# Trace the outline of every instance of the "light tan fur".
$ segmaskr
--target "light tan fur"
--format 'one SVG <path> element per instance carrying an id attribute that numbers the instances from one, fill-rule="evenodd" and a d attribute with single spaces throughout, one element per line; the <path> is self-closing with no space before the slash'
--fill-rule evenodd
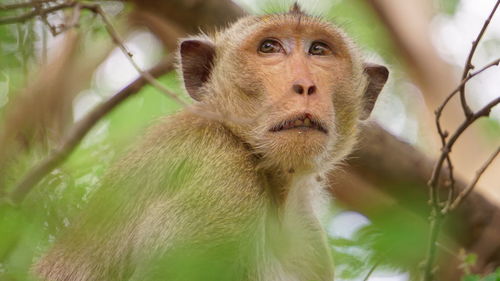
<path id="1" fill-rule="evenodd" d="M 363 96 L 369 85 L 361 57 L 348 37 L 331 23 L 306 15 L 296 6 L 287 14 L 246 17 L 213 36 L 196 37 L 181 46 L 180 66 L 188 91 L 197 101 L 194 106 L 197 112 L 214 112 L 230 118 L 219 120 L 209 119 L 186 110 L 168 117 L 152 128 L 142 142 L 110 171 L 86 212 L 55 244 L 52 250 L 36 264 L 36 272 L 44 280 L 59 281 L 148 280 L 197 280 L 300 281 L 333 279 L 333 264 L 325 234 L 318 220 L 317 205 L 323 201 L 323 181 L 319 180 L 347 155 L 355 144 L 360 116 L 363 110 Z M 300 128 L 271 132 L 272 125 L 304 112 L 320 120 L 329 132 Z M 290 42 L 290 53 L 267 56 L 257 52 L 262 39 L 271 37 Z M 335 55 L 321 58 L 308 55 L 301 43 L 311 39 L 327 41 Z M 201 54 L 199 62 L 211 72 L 206 81 L 190 81 L 198 72 L 187 72 L 192 54 Z M 309 96 L 291 91 L 293 83 L 314 83 L 317 91 Z"/>

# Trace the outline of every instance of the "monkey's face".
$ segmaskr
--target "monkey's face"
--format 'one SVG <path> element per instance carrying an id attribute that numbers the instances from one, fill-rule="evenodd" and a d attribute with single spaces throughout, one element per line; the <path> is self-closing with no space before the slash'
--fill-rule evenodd
<path id="1" fill-rule="evenodd" d="M 265 112 L 260 119 L 261 123 L 253 132 L 264 151 L 281 162 L 296 166 L 306 165 L 326 154 L 337 139 L 338 130 L 335 123 L 336 113 L 335 98 L 352 99 L 352 108 L 342 108 L 355 114 L 356 93 L 349 90 L 349 84 L 352 73 L 352 65 L 346 45 L 338 36 L 323 29 L 310 27 L 307 23 L 300 24 L 290 22 L 264 29 L 248 39 L 241 52 L 245 54 L 246 67 L 255 73 L 253 84 L 260 84 L 262 98 L 262 107 Z"/>
<path id="2" fill-rule="evenodd" d="M 199 99 L 227 117 L 226 124 L 248 143 L 269 164 L 295 170 L 305 167 L 316 168 L 327 160 L 342 159 L 353 145 L 356 135 L 356 129 L 363 107 L 363 92 L 367 83 L 362 64 L 344 35 L 329 23 L 298 13 L 245 18 L 217 36 L 213 42 L 185 41 L 181 44 L 181 58 L 186 88 L 196 100 L 201 91 L 207 97 Z M 192 70 L 189 63 L 193 60 L 193 50 L 196 50 L 198 69 Z M 195 92 L 189 88 L 202 89 Z M 196 80 L 192 81 L 193 72 Z"/>
<path id="3" fill-rule="evenodd" d="M 252 121 L 248 126 L 242 125 L 246 140 L 266 159 L 271 159 L 272 164 L 286 165 L 297 170 L 298 166 L 312 166 L 321 163 L 334 149 L 336 142 L 343 141 L 338 135 L 347 131 L 354 137 L 354 127 L 356 122 L 337 121 L 347 114 L 352 119 L 357 120 L 361 93 L 355 89 L 353 75 L 354 67 L 349 48 L 341 35 L 334 30 L 305 17 L 300 20 L 293 17 L 285 18 L 268 18 L 269 24 L 263 24 L 252 33 L 245 37 L 238 45 L 231 43 L 232 52 L 222 52 L 220 55 L 233 61 L 226 61 L 233 70 L 223 71 L 237 90 L 232 97 L 239 106 L 235 113 Z"/>

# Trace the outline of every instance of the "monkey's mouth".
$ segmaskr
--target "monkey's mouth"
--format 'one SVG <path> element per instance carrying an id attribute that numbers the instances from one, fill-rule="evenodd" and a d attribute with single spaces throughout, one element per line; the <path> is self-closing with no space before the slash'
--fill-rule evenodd
<path id="1" fill-rule="evenodd" d="M 328 135 L 328 131 L 325 125 L 319 120 L 315 118 L 309 113 L 305 113 L 294 117 L 290 119 L 281 122 L 277 124 L 270 129 L 271 132 L 277 132 L 281 131 L 294 129 L 311 130 L 316 130 Z"/>

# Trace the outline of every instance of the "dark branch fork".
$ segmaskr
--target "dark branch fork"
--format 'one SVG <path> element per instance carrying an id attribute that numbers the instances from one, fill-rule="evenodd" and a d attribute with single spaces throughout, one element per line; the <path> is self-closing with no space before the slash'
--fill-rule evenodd
<path id="1" fill-rule="evenodd" d="M 481 176 L 494 160 L 500 152 L 500 145 L 477 172 L 475 177 L 470 184 L 455 197 L 454 190 L 454 182 L 453 167 L 450 155 L 453 146 L 464 131 L 468 128 L 476 121 L 482 117 L 488 117 L 493 107 L 497 106 L 500 102 L 500 97 L 496 98 L 474 113 L 469 107 L 465 98 L 465 86 L 468 81 L 491 67 L 500 65 L 500 58 L 496 59 L 475 72 L 470 72 L 474 67 L 472 64 L 472 59 L 479 43 L 500 3 L 500 0 L 498 0 L 493 8 L 472 46 L 465 64 L 461 82 L 456 89 L 452 91 L 438 108 L 435 113 L 435 122 L 442 146 L 441 153 L 435 165 L 430 179 L 428 183 L 430 190 L 430 202 L 431 208 L 430 225 L 430 235 L 426 258 L 423 270 L 423 281 L 429 281 L 433 280 L 434 270 L 434 262 L 436 254 L 437 241 L 443 220 L 448 213 L 457 208 L 475 187 Z M 454 97 L 456 93 L 460 93 L 460 99 L 464 114 L 465 119 L 451 135 L 441 127 L 440 118 L 444 109 L 450 100 Z M 439 198 L 438 188 L 441 174 L 445 160 L 449 171 L 449 194 L 444 206 Z"/>
<path id="2" fill-rule="evenodd" d="M 485 66 L 479 70 L 468 74 L 466 78 L 462 80 L 458 87 L 453 91 L 452 91 L 438 108 L 435 112 L 435 122 L 439 136 L 440 136 L 442 148 L 446 146 L 446 139 L 448 136 L 448 132 L 443 130 L 440 123 L 440 118 L 445 107 L 448 103 L 465 85 L 469 80 L 478 75 L 489 68 L 494 66 L 498 66 L 500 62 L 500 57 Z M 453 167 L 449 153 L 446 156 L 446 160 L 449 173 L 449 187 L 448 202 L 451 202 L 455 192 L 455 181 L 453 173 Z"/>

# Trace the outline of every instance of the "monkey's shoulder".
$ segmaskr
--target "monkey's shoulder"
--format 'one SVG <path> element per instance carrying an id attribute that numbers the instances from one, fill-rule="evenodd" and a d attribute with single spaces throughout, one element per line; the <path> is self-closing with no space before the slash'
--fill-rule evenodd
<path id="1" fill-rule="evenodd" d="M 134 146 L 132 150 L 113 167 L 111 174 L 119 174 L 120 182 L 126 182 L 129 187 L 135 182 L 146 180 L 149 184 L 163 188 L 170 187 L 176 189 L 183 187 L 196 187 L 200 188 L 208 186 L 223 188 L 224 184 L 241 182 L 247 185 L 256 185 L 258 179 L 255 157 L 242 141 L 228 129 L 219 122 L 198 116 L 191 113 L 182 112 L 164 118 L 150 128 L 143 138 Z M 112 176 L 112 181 L 116 183 L 116 176 Z"/>
<path id="2" fill-rule="evenodd" d="M 215 120 L 187 112 L 182 112 L 177 114 L 166 117 L 150 130 L 147 137 L 146 142 L 153 142 L 167 154 L 173 154 L 174 158 L 178 157 L 183 158 L 195 158 L 201 162 L 212 159 L 217 161 L 211 164 L 216 164 L 227 161 L 231 162 L 236 161 L 236 165 L 244 164 L 248 165 L 247 161 L 253 162 L 254 156 L 245 143 L 229 129 L 220 122 Z"/>

